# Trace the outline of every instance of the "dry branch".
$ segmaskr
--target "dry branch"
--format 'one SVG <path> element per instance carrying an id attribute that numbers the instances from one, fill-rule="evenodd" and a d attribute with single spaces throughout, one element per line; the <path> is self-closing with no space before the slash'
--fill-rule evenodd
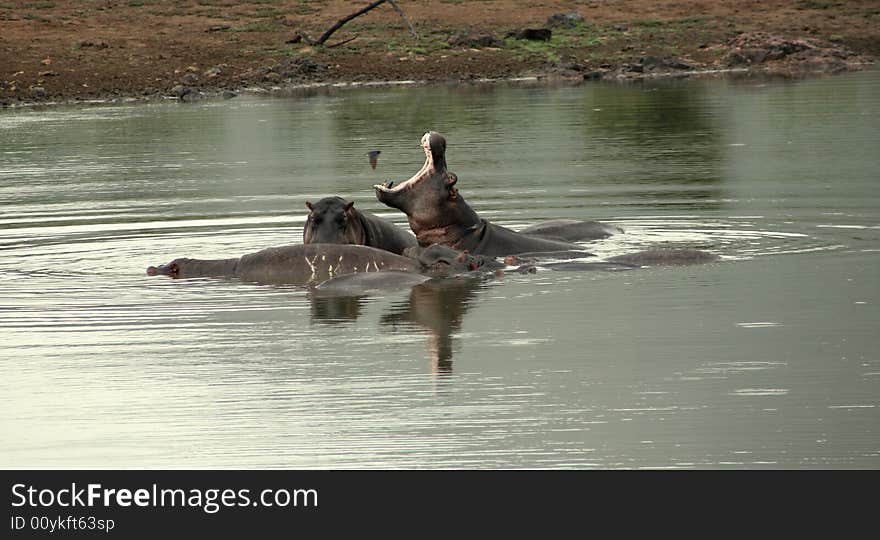
<path id="1" fill-rule="evenodd" d="M 406 23 L 415 38 L 420 39 L 412 24 L 398 4 L 393 0 L 377 0 L 362 8 L 340 19 L 329 28 L 316 40 L 303 33 L 288 42 L 294 42 L 298 40 L 297 37 L 302 37 L 305 41 L 311 45 L 323 45 L 330 37 L 335 32 L 340 28 L 353 19 L 368 12 L 386 2 L 390 4 Z M 335 44 L 332 46 L 337 46 L 352 40 L 356 38 L 351 38 Z"/>

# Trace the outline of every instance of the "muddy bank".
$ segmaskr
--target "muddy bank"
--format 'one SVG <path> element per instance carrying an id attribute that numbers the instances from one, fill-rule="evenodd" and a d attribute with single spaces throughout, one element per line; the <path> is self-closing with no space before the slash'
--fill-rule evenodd
<path id="1" fill-rule="evenodd" d="M 103 0 L 86 3 L 52 1 L 0 3 L 0 106 L 14 106 L 31 103 L 126 99 L 175 99 L 191 101 L 213 96 L 232 97 L 245 89 L 272 90 L 298 85 L 405 80 L 436 82 L 529 77 L 575 80 L 594 79 L 628 80 L 709 73 L 769 73 L 795 76 L 838 72 L 869 67 L 880 50 L 880 1 L 825 2 L 816 0 L 721 3 L 704 0 L 675 4 L 653 0 L 524 3 L 513 0 L 461 1 L 398 0 L 413 28 L 386 4 L 348 22 L 320 46 L 311 42 L 335 22 L 368 2 L 325 0 L 276 2 L 216 0 Z"/>

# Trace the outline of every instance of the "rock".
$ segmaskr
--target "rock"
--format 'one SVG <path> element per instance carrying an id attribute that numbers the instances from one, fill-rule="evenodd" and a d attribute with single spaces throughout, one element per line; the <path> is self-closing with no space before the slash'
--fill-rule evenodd
<path id="1" fill-rule="evenodd" d="M 452 36 L 447 39 L 447 44 L 457 47 L 501 47 L 503 44 L 501 40 L 491 33 L 463 33 Z"/>
<path id="2" fill-rule="evenodd" d="M 38 73 L 39 78 L 40 77 L 52 77 L 61 75 L 57 72 L 53 71 L 43 71 Z"/>
<path id="3" fill-rule="evenodd" d="M 41 99 L 46 98 L 47 94 L 46 90 L 42 87 L 38 86 L 33 86 L 29 88 L 30 97 L 36 99 Z"/>
<path id="4" fill-rule="evenodd" d="M 182 85 L 175 85 L 171 90 L 171 94 L 181 100 L 187 95 L 196 92 L 193 88 Z"/>
<path id="5" fill-rule="evenodd" d="M 217 66 L 213 66 L 204 71 L 204 76 L 208 77 L 209 78 L 214 78 L 222 74 L 222 70 L 218 67 Z"/>
<path id="6" fill-rule="evenodd" d="M 741 34 L 727 42 L 723 47 L 727 48 L 727 52 L 718 63 L 726 67 L 751 67 L 774 73 L 793 75 L 809 72 L 832 73 L 855 68 L 868 59 L 835 44 L 822 44 L 818 42 L 801 39 L 790 39 L 762 32 L 755 32 Z"/>
<path id="7" fill-rule="evenodd" d="M 235 92 L 228 90 L 224 90 L 221 95 L 225 99 L 232 99 L 238 96 Z"/>
<path id="8" fill-rule="evenodd" d="M 549 65 L 546 70 L 547 75 L 571 79 L 580 78 L 582 77 L 581 73 L 585 67 L 573 61 L 564 61 Z"/>
<path id="9" fill-rule="evenodd" d="M 546 26 L 552 28 L 556 27 L 573 28 L 584 22 L 584 18 L 579 12 L 571 12 L 567 13 L 556 13 L 547 18 Z"/>
<path id="10" fill-rule="evenodd" d="M 598 80 L 602 78 L 604 74 L 604 71 L 599 70 L 596 70 L 583 73 L 583 80 Z"/>
<path id="11" fill-rule="evenodd" d="M 194 102 L 203 99 L 204 95 L 193 88 L 192 91 L 186 94 L 179 98 L 181 102 Z"/>
<path id="12" fill-rule="evenodd" d="M 639 61 L 646 69 L 651 70 L 657 69 L 676 70 L 693 70 L 697 66 L 680 59 L 672 57 L 644 57 Z"/>
<path id="13" fill-rule="evenodd" d="M 552 36 L 552 31 L 548 28 L 528 28 L 524 29 L 514 30 L 507 33 L 505 37 L 511 37 L 516 39 L 520 39 L 540 41 L 549 41 Z"/>
<path id="14" fill-rule="evenodd" d="M 744 33 L 728 41 L 727 46 L 730 50 L 721 61 L 729 67 L 758 64 L 770 61 L 781 60 L 805 51 L 810 51 L 816 49 L 815 45 L 804 40 L 791 40 L 761 32 Z"/>
<path id="15" fill-rule="evenodd" d="M 199 79 L 195 73 L 187 73 L 180 78 L 179 81 L 182 85 L 188 86 L 192 86 L 198 83 Z"/>
<path id="16" fill-rule="evenodd" d="M 270 68 L 266 68 L 266 72 L 263 76 L 264 80 L 272 82 L 277 82 L 283 79 L 297 79 L 308 78 L 328 69 L 327 65 L 319 63 L 307 57 L 301 57 L 297 58 L 286 58 Z"/>

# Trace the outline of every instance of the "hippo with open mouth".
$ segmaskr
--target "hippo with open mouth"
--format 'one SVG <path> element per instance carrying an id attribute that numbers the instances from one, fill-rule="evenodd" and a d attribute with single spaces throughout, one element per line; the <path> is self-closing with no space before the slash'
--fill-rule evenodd
<path id="1" fill-rule="evenodd" d="M 383 250 L 366 246 L 339 244 L 304 244 L 269 248 L 237 258 L 207 260 L 179 258 L 160 266 L 150 266 L 146 271 L 148 276 L 164 275 L 174 278 L 195 278 L 206 277 L 237 278 L 243 281 L 272 284 L 316 285 L 338 276 L 356 273 L 390 271 L 423 273 L 434 276 L 452 275 L 481 269 L 488 261 L 484 259 L 438 246 L 436 250 L 429 248 L 413 257 L 402 256 Z"/>
<path id="2" fill-rule="evenodd" d="M 403 211 L 407 215 L 411 228 L 422 246 L 438 243 L 475 254 L 494 256 L 512 255 L 524 252 L 541 252 L 580 249 L 569 240 L 582 240 L 603 238 L 621 230 L 614 227 L 595 222 L 554 222 L 547 235 L 553 238 L 521 233 L 493 224 L 479 216 L 465 201 L 455 186 L 458 179 L 454 173 L 448 171 L 445 158 L 446 144 L 445 138 L 435 132 L 428 132 L 420 140 L 427 159 L 422 169 L 409 179 L 396 185 L 392 182 L 373 186 L 379 202 Z"/>
<path id="3" fill-rule="evenodd" d="M 417 245 L 416 238 L 408 231 L 404 230 L 390 222 L 367 212 L 354 208 L 354 204 L 339 197 L 326 197 L 314 203 L 306 202 L 309 213 L 303 231 L 303 242 L 307 244 L 318 243 L 363 245 L 386 250 L 401 255 L 405 249 Z"/>

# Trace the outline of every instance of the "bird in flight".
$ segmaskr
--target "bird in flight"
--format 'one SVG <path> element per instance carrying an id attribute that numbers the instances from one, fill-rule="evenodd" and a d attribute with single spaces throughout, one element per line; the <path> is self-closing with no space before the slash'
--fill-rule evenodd
<path id="1" fill-rule="evenodd" d="M 369 161 L 372 168 L 372 169 L 376 169 L 378 157 L 381 152 L 382 151 L 377 150 L 373 150 L 366 153 L 369 157 Z"/>

